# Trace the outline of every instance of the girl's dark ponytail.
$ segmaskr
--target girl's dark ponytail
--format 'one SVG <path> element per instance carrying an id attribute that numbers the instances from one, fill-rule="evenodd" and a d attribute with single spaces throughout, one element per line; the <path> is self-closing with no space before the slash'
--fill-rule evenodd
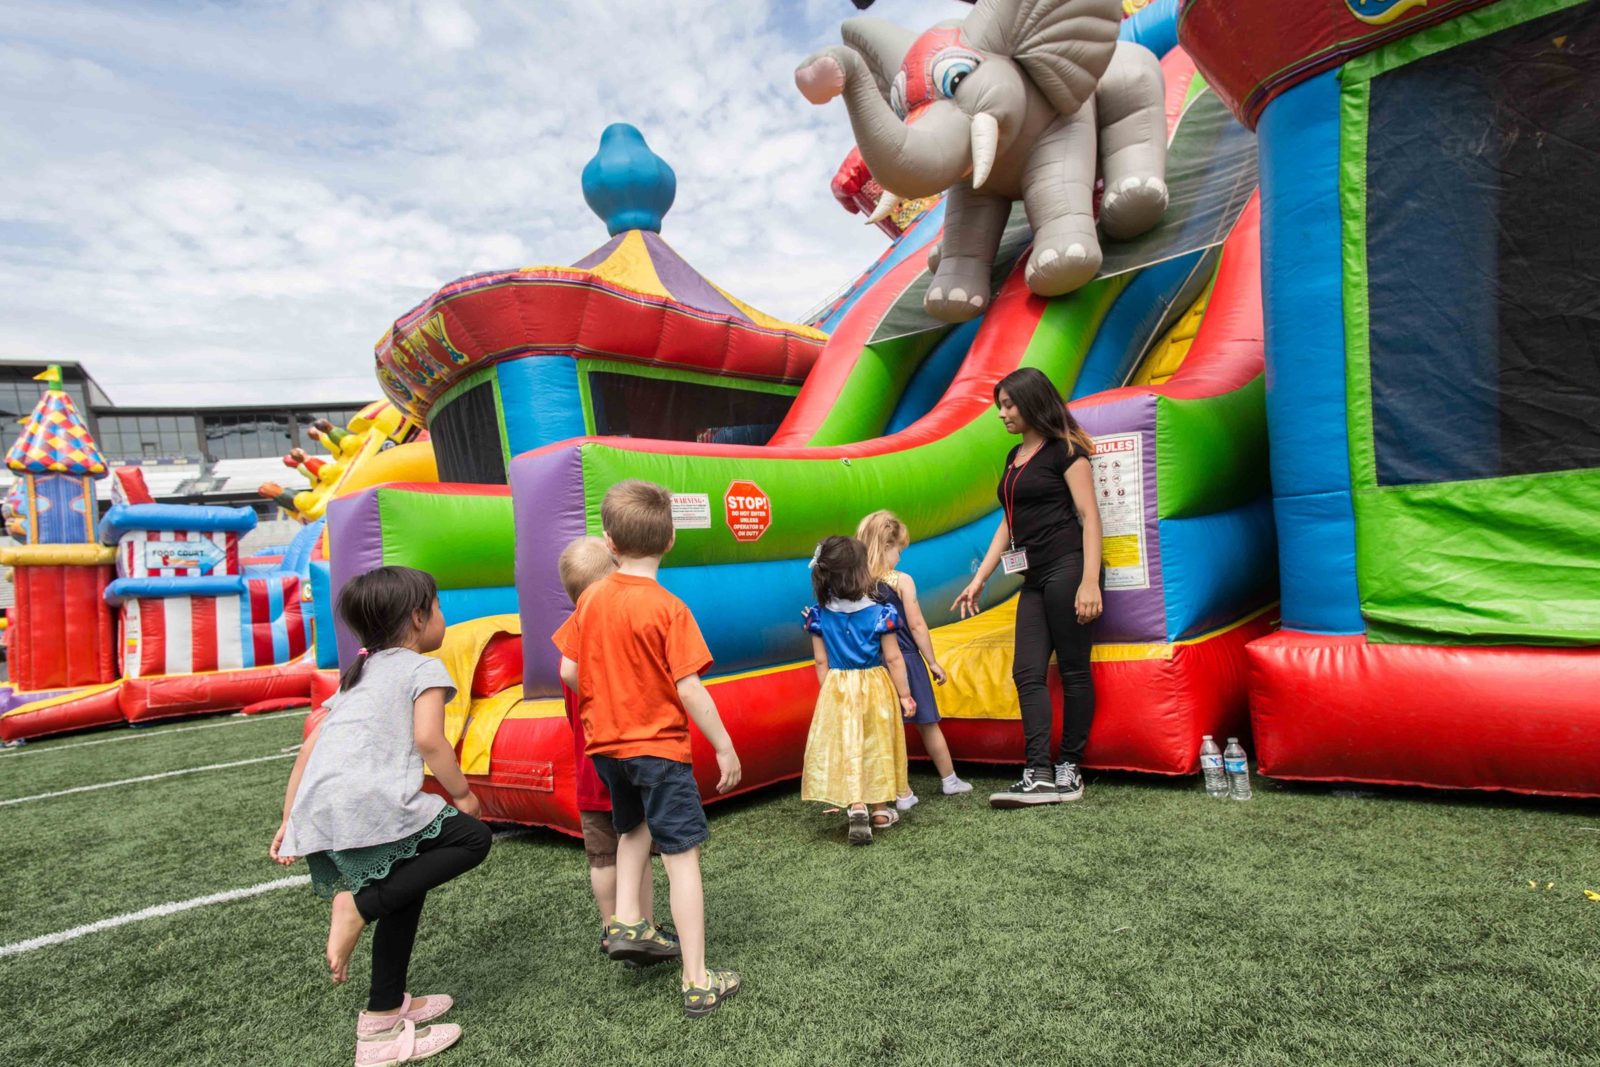
<path id="1" fill-rule="evenodd" d="M 337 610 L 344 623 L 363 643 L 356 657 L 340 676 L 340 692 L 348 691 L 360 682 L 367 661 L 378 652 L 401 644 L 407 634 L 413 614 L 418 611 L 430 612 L 438 594 L 436 582 L 429 573 L 412 568 L 397 566 L 384 566 L 365 573 L 348 582 L 339 593 Z"/>
<path id="2" fill-rule="evenodd" d="M 359 683 L 366 663 L 370 656 L 369 648 L 363 647 L 358 650 L 355 660 L 340 675 L 339 691 L 343 692 L 353 688 Z"/>

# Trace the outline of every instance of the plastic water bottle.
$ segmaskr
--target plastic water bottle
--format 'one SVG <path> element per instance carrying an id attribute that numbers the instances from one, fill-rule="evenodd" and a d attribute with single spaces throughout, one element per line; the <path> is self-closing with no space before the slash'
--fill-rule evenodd
<path id="1" fill-rule="evenodd" d="M 1236 738 L 1230 737 L 1223 755 L 1224 766 L 1228 780 L 1229 793 L 1234 800 L 1249 800 L 1252 795 L 1247 758 L 1245 751 Z"/>
<path id="2" fill-rule="evenodd" d="M 1223 756 L 1212 735 L 1204 735 L 1199 758 L 1206 793 L 1212 798 L 1228 797 L 1230 789 L 1223 763 Z"/>

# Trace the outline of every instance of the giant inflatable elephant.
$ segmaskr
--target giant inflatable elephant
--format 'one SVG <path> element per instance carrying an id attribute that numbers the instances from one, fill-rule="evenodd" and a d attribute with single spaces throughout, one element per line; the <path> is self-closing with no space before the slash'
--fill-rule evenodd
<path id="1" fill-rule="evenodd" d="M 1014 199 L 1022 199 L 1035 239 L 1025 278 L 1034 293 L 1050 297 L 1074 290 L 1093 278 L 1102 259 L 1092 206 L 1097 169 L 1105 181 L 1099 223 L 1110 239 L 1135 237 L 1155 224 L 1168 204 L 1165 177 L 1166 131 L 1160 63 L 1146 47 L 1119 39 L 1121 0 L 980 0 L 965 20 L 941 23 L 919 36 L 878 18 L 856 17 L 842 23 L 843 46 L 831 46 L 808 57 L 796 71 L 796 83 L 808 100 L 819 105 L 843 93 L 860 153 L 877 181 L 898 199 L 947 194 L 944 238 L 929 264 L 936 270 L 924 303 L 931 316 L 959 322 L 980 315 L 989 300 L 992 263 Z M 895 201 L 886 195 L 878 210 L 892 210 Z"/>

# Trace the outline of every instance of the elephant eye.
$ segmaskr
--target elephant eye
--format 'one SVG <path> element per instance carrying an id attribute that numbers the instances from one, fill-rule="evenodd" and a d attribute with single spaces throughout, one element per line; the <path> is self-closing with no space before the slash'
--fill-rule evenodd
<path id="1" fill-rule="evenodd" d="M 904 70 L 898 72 L 891 85 L 889 96 L 889 102 L 896 115 L 903 120 L 907 117 L 906 89 L 907 81 Z"/>
<path id="2" fill-rule="evenodd" d="M 933 84 L 940 95 L 948 98 L 954 96 L 959 86 L 979 65 L 979 57 L 972 52 L 961 49 L 952 49 L 938 55 L 933 61 L 931 69 Z"/>

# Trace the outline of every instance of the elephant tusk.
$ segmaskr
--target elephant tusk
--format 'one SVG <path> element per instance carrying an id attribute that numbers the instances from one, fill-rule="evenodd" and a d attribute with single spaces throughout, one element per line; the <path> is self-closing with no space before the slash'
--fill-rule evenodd
<path id="1" fill-rule="evenodd" d="M 971 153 L 973 165 L 972 184 L 973 189 L 981 188 L 989 176 L 997 153 L 999 134 L 998 123 L 995 117 L 985 112 L 980 112 L 971 119 Z"/>
<path id="2" fill-rule="evenodd" d="M 902 203 L 901 197 L 885 189 L 874 210 L 867 220 L 867 225 L 874 225 L 889 217 Z"/>

